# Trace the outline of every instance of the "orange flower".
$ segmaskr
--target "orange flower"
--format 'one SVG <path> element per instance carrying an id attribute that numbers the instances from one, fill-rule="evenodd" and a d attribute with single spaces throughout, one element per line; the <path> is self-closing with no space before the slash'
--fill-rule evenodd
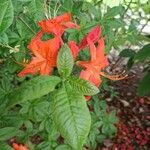
<path id="1" fill-rule="evenodd" d="M 13 143 L 13 145 L 12 145 L 14 150 L 30 150 L 25 146 L 24 146 L 21 144 Z"/>
<path id="2" fill-rule="evenodd" d="M 99 39 L 99 38 L 101 31 L 100 27 L 98 26 L 97 26 L 86 36 L 85 37 L 81 42 L 79 46 L 79 48 L 83 48 L 87 46 L 89 46 L 89 50 L 90 50 L 91 57 L 89 61 L 78 61 L 77 64 L 81 67 L 85 69 L 81 71 L 80 76 L 82 78 L 89 81 L 95 85 L 95 87 L 96 85 L 98 88 L 102 81 L 100 77 L 101 76 L 103 76 L 112 80 L 119 80 L 123 79 L 127 76 L 126 74 L 112 75 L 108 75 L 101 71 L 104 68 L 108 66 L 108 61 L 104 53 L 105 48 L 104 39 L 104 38 Z M 97 47 L 93 44 L 98 40 L 98 45 Z M 86 99 L 88 100 L 92 97 L 88 96 L 88 98 L 86 95 Z"/>
<path id="3" fill-rule="evenodd" d="M 72 54 L 74 59 L 76 59 L 77 56 L 80 50 L 77 44 L 73 41 L 69 41 L 69 43 L 68 43 L 70 50 L 71 48 Z"/>
<path id="4" fill-rule="evenodd" d="M 97 26 L 93 28 L 90 32 L 89 34 L 84 37 L 79 45 L 79 46 L 73 41 L 69 41 L 69 43 L 68 44 L 72 52 L 74 59 L 76 58 L 80 50 L 84 48 L 89 45 L 89 42 L 88 41 L 94 42 L 98 41 L 99 38 L 101 33 L 101 29 L 100 26 Z"/>
<path id="5" fill-rule="evenodd" d="M 57 37 L 57 36 L 54 38 L 46 41 L 42 41 L 41 38 L 43 33 L 40 31 L 32 40 L 28 47 L 33 53 L 34 55 L 31 62 L 25 66 L 25 68 L 17 75 L 20 77 L 22 77 L 26 75 L 27 74 L 36 74 L 38 72 L 43 75 L 48 75 L 52 73 L 53 69 L 56 65 L 57 56 L 59 47 L 60 47 L 60 37 Z"/>
<path id="6" fill-rule="evenodd" d="M 40 21 L 38 24 L 42 29 L 43 32 L 50 33 L 60 36 L 64 33 L 65 29 L 70 28 L 75 28 L 79 29 L 80 27 L 76 24 L 72 22 L 71 21 L 71 13 L 66 13 L 64 14 L 56 17 L 56 18 L 45 20 Z"/>
<path id="7" fill-rule="evenodd" d="M 92 42 L 96 43 L 94 42 L 98 41 L 99 38 L 101 33 L 101 27 L 99 26 L 94 27 L 89 33 L 87 33 L 89 34 L 84 37 L 79 45 L 79 48 L 82 49 L 86 47 L 87 45 L 88 47 L 88 39 Z"/>
<path id="8" fill-rule="evenodd" d="M 108 62 L 107 59 L 104 54 L 105 45 L 104 44 L 104 38 L 101 38 L 98 42 L 98 44 L 97 49 L 95 46 L 93 42 L 88 39 L 87 38 L 88 42 L 90 48 L 91 60 L 87 61 L 78 61 L 77 64 L 86 70 L 82 70 L 80 76 L 82 78 L 89 81 L 98 87 L 101 83 L 100 74 L 101 69 L 106 68 L 104 67 L 108 66 Z"/>

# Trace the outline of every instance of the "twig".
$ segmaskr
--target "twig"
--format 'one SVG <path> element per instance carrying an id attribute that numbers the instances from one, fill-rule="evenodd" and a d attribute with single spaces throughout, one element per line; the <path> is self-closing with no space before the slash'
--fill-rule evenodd
<path id="1" fill-rule="evenodd" d="M 130 0 L 129 5 L 128 3 L 127 8 L 124 12 L 122 16 L 123 16 L 123 18 L 129 9 L 132 2 L 132 0 Z"/>
<path id="2" fill-rule="evenodd" d="M 139 34 L 141 34 L 143 30 L 150 20 L 150 18 L 148 19 L 147 20 L 145 24 L 144 24 L 139 32 Z"/>

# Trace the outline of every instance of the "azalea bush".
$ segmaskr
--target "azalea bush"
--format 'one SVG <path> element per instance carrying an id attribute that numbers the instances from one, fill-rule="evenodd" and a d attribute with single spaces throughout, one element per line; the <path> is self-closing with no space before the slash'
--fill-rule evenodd
<path id="1" fill-rule="evenodd" d="M 0 90 L 0 149 L 29 150 L 35 149 L 37 150 L 62 149 L 67 150 L 71 149 L 80 150 L 84 148 L 96 149 L 97 145 L 102 143 L 105 138 L 111 138 L 115 135 L 117 130 L 115 125 L 118 121 L 115 111 L 108 111 L 106 102 L 104 99 L 102 91 L 104 89 L 113 94 L 111 88 L 108 86 L 107 79 L 114 80 L 121 80 L 127 78 L 127 73 L 124 71 L 118 74 L 112 74 L 105 70 L 110 66 L 107 55 L 112 47 L 119 49 L 121 45 L 128 43 L 133 45 L 139 43 L 139 38 L 147 40 L 144 36 L 136 33 L 137 27 L 133 28 L 134 21 L 130 24 L 129 29 L 124 28 L 126 24 L 124 16 L 129 6 L 120 5 L 101 11 L 105 4 L 97 1 L 92 2 L 76 1 L 50 1 L 34 0 L 36 1 L 26 0 L 22 1 L 18 0 L 7 0 L 0 3 L 1 8 L 0 21 L 0 45 L 1 49 L 0 54 L 0 63 L 1 67 L 0 72 L 1 81 Z M 131 56 L 130 61 L 134 58 L 138 58 L 138 53 L 135 57 Z M 119 14 L 119 18 L 115 17 Z M 121 53 L 120 56 L 125 57 Z"/>

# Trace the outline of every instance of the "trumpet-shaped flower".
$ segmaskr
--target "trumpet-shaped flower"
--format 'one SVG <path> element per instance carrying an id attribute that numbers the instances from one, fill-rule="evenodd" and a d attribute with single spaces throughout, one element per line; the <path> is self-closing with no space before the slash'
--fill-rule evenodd
<path id="1" fill-rule="evenodd" d="M 40 31 L 31 41 L 31 42 L 28 47 L 33 53 L 34 55 L 30 63 L 26 65 L 25 66 L 25 67 L 18 75 L 21 77 L 25 76 L 27 74 L 36 74 L 38 72 L 43 75 L 48 75 L 52 73 L 53 69 L 56 65 L 57 56 L 61 41 L 60 42 L 60 37 L 57 37 L 57 36 L 52 39 L 46 41 L 42 41 L 41 38 L 43 33 Z"/>
<path id="2" fill-rule="evenodd" d="M 81 71 L 80 77 L 84 79 L 89 81 L 98 87 L 100 85 L 101 81 L 100 75 L 100 71 L 107 66 L 108 66 L 108 61 L 105 55 L 104 54 L 105 45 L 104 44 L 104 38 L 101 38 L 98 42 L 98 44 L 97 49 L 95 46 L 93 42 L 88 39 L 88 43 L 90 48 L 91 59 L 88 61 L 78 61 L 77 64 L 83 68 L 85 69 Z"/>
<path id="3" fill-rule="evenodd" d="M 60 36 L 64 33 L 65 29 L 70 28 L 75 28 L 79 29 L 80 27 L 76 24 L 71 21 L 71 13 L 65 13 L 65 14 L 58 16 L 52 19 L 43 20 L 38 23 L 38 24 L 41 28 L 43 32 L 55 34 L 53 35 L 56 35 Z"/>
<path id="4" fill-rule="evenodd" d="M 85 37 L 84 37 L 79 45 L 79 48 L 82 49 L 86 47 L 87 45 L 88 47 L 88 40 L 94 43 L 97 42 L 100 37 L 101 31 L 101 27 L 99 26 L 94 27 Z"/>
<path id="5" fill-rule="evenodd" d="M 97 26 L 82 40 L 79 47 L 82 48 L 89 46 L 90 54 L 91 57 L 89 61 L 78 61 L 77 64 L 85 70 L 83 70 L 81 71 L 80 76 L 82 78 L 89 81 L 95 85 L 96 87 L 97 85 L 98 88 L 102 81 L 100 77 L 101 76 L 103 76 L 112 80 L 120 80 L 125 78 L 127 76 L 122 74 L 116 75 L 108 75 L 103 72 L 102 73 L 102 68 L 103 69 L 108 66 L 108 62 L 107 58 L 104 53 L 105 48 L 104 39 L 105 38 L 97 39 L 99 38 L 100 34 L 100 27 Z M 94 41 L 95 43 L 98 39 L 98 45 L 97 48 L 94 43 Z M 86 97 L 87 100 L 91 99 L 89 98 L 91 97 Z"/>

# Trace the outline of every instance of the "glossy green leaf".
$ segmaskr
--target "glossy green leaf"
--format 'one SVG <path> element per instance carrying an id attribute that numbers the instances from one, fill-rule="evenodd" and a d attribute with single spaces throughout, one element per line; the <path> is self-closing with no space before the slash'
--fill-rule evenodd
<path id="1" fill-rule="evenodd" d="M 1 32 L 5 30 L 12 24 L 14 15 L 13 8 L 13 6 L 11 0 L 0 0 L 0 32 Z"/>
<path id="2" fill-rule="evenodd" d="M 61 81 L 59 77 L 53 76 L 39 76 L 34 78 L 29 81 L 25 82 L 17 89 L 12 92 L 7 96 L 8 100 L 7 107 L 9 107 L 24 101 L 36 99 L 41 97 L 45 95 L 54 90 L 56 85 Z"/>
<path id="3" fill-rule="evenodd" d="M 100 92 L 99 91 L 99 90 L 96 86 L 89 82 L 83 79 L 76 77 L 70 77 L 68 80 L 73 89 L 74 90 L 81 93 L 81 94 L 86 95 L 94 95 Z"/>
<path id="4" fill-rule="evenodd" d="M 90 115 L 86 102 L 85 98 L 74 90 L 69 89 L 69 86 L 67 85 L 63 85 L 61 88 L 56 91 L 55 92 L 53 98 L 53 111 L 52 116 L 55 124 L 57 128 L 68 144 L 76 150 L 81 150 L 83 145 L 84 144 L 89 132 L 91 123 L 91 119 Z"/>
<path id="5" fill-rule="evenodd" d="M 134 51 L 131 49 L 125 49 L 121 51 L 119 55 L 122 57 L 133 57 L 135 55 L 135 51 Z"/>
<path id="6" fill-rule="evenodd" d="M 45 141 L 37 145 L 36 150 L 51 150 L 51 145 L 50 141 Z"/>
<path id="7" fill-rule="evenodd" d="M 138 94 L 141 96 L 143 96 L 150 93 L 150 71 L 147 73 L 146 74 L 142 80 L 140 82 L 138 88 Z"/>
<path id="8" fill-rule="evenodd" d="M 139 50 L 135 56 L 135 59 L 133 59 L 137 62 L 139 62 L 140 60 L 140 62 L 150 58 L 150 44 L 145 45 L 142 49 Z"/>
<path id="9" fill-rule="evenodd" d="M 5 128 L 1 128 L 0 131 L 0 141 L 1 141 L 7 140 L 15 136 L 19 133 L 19 130 L 13 127 L 3 127 Z"/>
<path id="10" fill-rule="evenodd" d="M 65 43 L 60 50 L 58 54 L 57 61 L 57 65 L 60 76 L 61 75 L 64 77 L 68 77 L 71 73 L 73 68 L 74 62 L 72 54 L 70 49 Z"/>
<path id="11" fill-rule="evenodd" d="M 69 147 L 71 146 L 65 145 L 59 145 L 58 148 L 57 146 L 55 150 L 73 150 Z"/>

